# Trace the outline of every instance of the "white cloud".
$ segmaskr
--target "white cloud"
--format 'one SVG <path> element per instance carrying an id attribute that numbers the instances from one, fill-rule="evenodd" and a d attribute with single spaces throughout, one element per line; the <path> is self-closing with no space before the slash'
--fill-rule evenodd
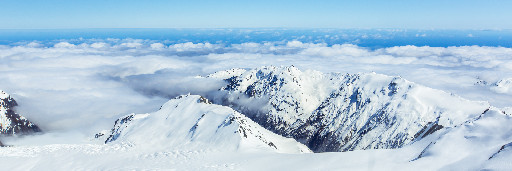
<path id="1" fill-rule="evenodd" d="M 35 48 L 39 47 L 41 47 L 43 46 L 39 43 L 35 42 L 31 42 L 25 46 Z"/>
<path id="2" fill-rule="evenodd" d="M 137 42 L 130 42 L 128 43 L 124 43 L 120 44 L 121 47 L 136 48 L 138 48 L 142 46 L 144 44 Z"/>
<path id="3" fill-rule="evenodd" d="M 61 42 L 54 45 L 55 48 L 73 48 L 76 46 L 73 44 L 71 44 L 67 42 Z"/>
<path id="4" fill-rule="evenodd" d="M 102 42 L 96 42 L 98 43 L 93 43 L 89 46 L 93 48 L 99 48 L 97 49 L 101 48 L 104 48 L 109 46 L 109 44 Z"/>
<path id="5" fill-rule="evenodd" d="M 102 128 L 90 127 L 94 123 L 107 128 L 114 117 L 131 112 L 148 112 L 156 110 L 169 97 L 184 93 L 207 94 L 217 89 L 223 83 L 214 80 L 194 79 L 198 75 L 205 75 L 220 70 L 235 68 L 253 68 L 265 65 L 294 65 L 302 69 L 311 69 L 327 72 L 355 73 L 360 72 L 376 72 L 391 75 L 399 75 L 409 80 L 431 87 L 456 93 L 472 100 L 485 100 L 496 106 L 505 106 L 511 104 L 512 95 L 488 87 L 475 85 L 479 78 L 492 83 L 508 78 L 512 75 L 512 48 L 471 46 L 456 47 L 400 46 L 374 50 L 349 44 L 327 46 L 322 43 L 304 43 L 299 41 L 231 44 L 232 45 L 205 43 L 181 43 L 168 45 L 150 40 L 118 39 L 93 40 L 85 44 L 76 45 L 66 42 L 61 42 L 49 47 L 43 47 L 40 43 L 32 42 L 22 46 L 0 46 L 0 89 L 9 92 L 20 102 L 19 112 L 36 121 L 46 130 L 61 130 L 88 127 L 87 134 Z"/>
<path id="6" fill-rule="evenodd" d="M 186 43 L 182 43 L 171 45 L 168 47 L 175 50 L 179 52 L 185 51 L 198 50 L 211 50 L 215 48 L 213 47 L 219 47 L 214 45 L 210 43 L 196 43 L 188 42 Z"/>
<path id="7" fill-rule="evenodd" d="M 161 43 L 154 43 L 150 45 L 151 48 L 156 49 L 161 49 L 165 47 L 165 45 Z"/>

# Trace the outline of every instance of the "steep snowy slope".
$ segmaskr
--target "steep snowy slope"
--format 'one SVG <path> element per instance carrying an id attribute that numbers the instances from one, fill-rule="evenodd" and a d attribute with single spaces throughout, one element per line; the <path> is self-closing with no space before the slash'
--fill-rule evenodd
<path id="1" fill-rule="evenodd" d="M 34 124 L 29 121 L 24 117 L 14 112 L 13 109 L 17 104 L 15 100 L 8 94 L 0 90 L 0 135 L 6 135 L 25 134 L 42 131 Z"/>
<path id="2" fill-rule="evenodd" d="M 230 105 L 237 110 L 242 112 L 266 128 L 278 134 L 288 137 L 292 137 L 305 144 L 315 152 L 336 151 L 347 151 L 365 149 L 390 148 L 397 148 L 418 140 L 440 129 L 457 125 L 477 116 L 490 106 L 487 102 L 473 102 L 445 92 L 428 88 L 408 81 L 402 78 L 382 75 L 373 73 L 353 74 L 339 74 L 335 73 L 325 74 L 310 70 L 302 72 L 295 67 L 275 67 L 271 66 L 250 70 L 235 69 L 216 73 L 207 76 L 212 78 L 225 79 L 228 83 L 220 90 L 228 94 L 213 98 L 215 102 L 225 105 Z"/>
<path id="3" fill-rule="evenodd" d="M 290 138 L 285 138 L 266 130 L 245 116 L 227 107 L 212 104 L 206 99 L 200 96 L 192 95 L 184 95 L 171 100 L 162 106 L 159 111 L 149 114 L 132 114 L 121 118 L 116 121 L 114 127 L 108 134 L 102 133 L 95 135 L 99 139 L 104 139 L 106 143 L 120 142 L 133 144 L 140 146 L 155 148 L 166 148 L 170 147 L 175 148 L 210 149 L 220 149 L 224 151 L 272 151 L 286 153 L 307 153 L 311 151 L 305 146 Z"/>

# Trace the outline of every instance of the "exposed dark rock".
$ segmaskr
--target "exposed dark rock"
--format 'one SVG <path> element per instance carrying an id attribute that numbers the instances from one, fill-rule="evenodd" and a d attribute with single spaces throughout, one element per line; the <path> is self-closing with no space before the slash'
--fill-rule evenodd
<path id="1" fill-rule="evenodd" d="M 200 103 L 211 104 L 213 103 L 206 98 L 201 96 L 198 101 Z"/>
<path id="2" fill-rule="evenodd" d="M 417 132 L 414 136 L 415 139 L 422 138 L 426 137 L 426 136 L 431 134 L 440 129 L 445 128 L 441 125 L 438 125 L 436 120 L 436 122 L 428 122 L 427 125 L 424 126 L 421 131 Z"/>
<path id="3" fill-rule="evenodd" d="M 105 135 L 104 133 L 97 133 L 96 135 L 95 133 L 95 138 L 99 138 Z"/>
<path id="4" fill-rule="evenodd" d="M 128 123 L 132 120 L 135 115 L 136 114 L 131 114 L 124 117 L 120 118 L 115 121 L 114 126 L 111 130 L 111 134 L 110 135 L 105 141 L 105 143 L 112 142 L 110 141 L 115 141 L 119 136 L 123 128 L 128 127 Z M 100 137 L 104 135 L 102 135 L 96 134 L 95 137 L 99 138 Z"/>
<path id="5" fill-rule="evenodd" d="M 498 151 L 491 156 L 490 156 L 488 160 L 492 159 L 493 158 L 497 156 L 495 155 L 497 155 L 503 151 L 507 149 L 508 149 L 512 148 L 512 142 L 509 143 L 502 146 L 501 147 Z"/>

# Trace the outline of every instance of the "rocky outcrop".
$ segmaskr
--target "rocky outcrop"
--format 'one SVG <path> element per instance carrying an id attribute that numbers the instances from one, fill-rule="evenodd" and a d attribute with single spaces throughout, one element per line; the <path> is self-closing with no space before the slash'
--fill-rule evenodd
<path id="1" fill-rule="evenodd" d="M 490 157 L 489 156 L 489 160 L 493 158 L 499 154 L 500 153 L 506 150 L 510 150 L 512 147 L 512 142 L 511 142 L 509 143 L 508 143 L 504 145 L 501 146 L 499 150 Z"/>
<path id="2" fill-rule="evenodd" d="M 5 136 L 12 135 L 17 135 L 28 134 L 37 132 L 41 132 L 38 126 L 37 126 L 28 120 L 24 117 L 18 114 L 14 111 L 14 107 L 18 105 L 15 100 L 11 96 L 4 92 L 0 90 L 0 134 Z"/>

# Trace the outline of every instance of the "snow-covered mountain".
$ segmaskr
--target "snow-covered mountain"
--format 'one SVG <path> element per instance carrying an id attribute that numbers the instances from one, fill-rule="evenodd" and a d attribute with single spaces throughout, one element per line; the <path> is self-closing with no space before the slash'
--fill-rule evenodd
<path id="1" fill-rule="evenodd" d="M 103 132 L 96 135 L 96 138 L 103 140 L 107 143 L 123 142 L 145 147 L 158 148 L 177 147 L 203 149 L 219 149 L 223 151 L 272 151 L 284 153 L 307 153 L 311 152 L 307 147 L 290 138 L 285 138 L 275 134 L 263 128 L 242 114 L 233 110 L 228 107 L 212 104 L 205 98 L 195 95 L 183 95 L 169 101 L 163 105 L 159 111 L 148 114 L 131 114 L 116 120 L 114 126 L 110 132 Z"/>
<path id="2" fill-rule="evenodd" d="M 294 66 L 286 67 L 277 67 L 272 66 L 249 70 L 235 69 L 219 72 L 206 76 L 210 78 L 225 79 L 227 84 L 219 90 L 227 94 L 210 97 L 217 103 L 231 106 L 273 132 L 288 137 L 292 137 L 305 144 L 315 152 L 338 151 L 345 151 L 386 148 L 398 148 L 422 138 L 440 129 L 453 127 L 478 116 L 491 106 L 486 102 L 469 101 L 452 94 L 413 83 L 400 77 L 395 77 L 372 73 L 348 74 L 330 73 L 326 74 L 313 70 L 301 71 Z"/>
<path id="3" fill-rule="evenodd" d="M 29 121 L 24 117 L 14 112 L 13 108 L 17 105 L 16 101 L 8 94 L 0 90 L 0 135 L 14 135 L 27 134 L 41 131 L 39 127 Z"/>
<path id="4" fill-rule="evenodd" d="M 506 78 L 508 79 L 504 79 L 500 80 L 492 85 L 491 90 L 492 90 L 498 93 L 505 93 L 512 94 L 512 78 Z"/>
<path id="5" fill-rule="evenodd" d="M 416 154 L 411 161 L 423 165 L 435 163 L 443 170 L 505 170 L 509 170 L 512 166 L 510 162 L 510 157 L 512 157 L 512 116 L 503 110 L 492 107 L 481 114 L 477 117 L 467 121 L 459 125 L 441 130 L 424 139 L 413 144 L 410 148 L 417 148 Z"/>

